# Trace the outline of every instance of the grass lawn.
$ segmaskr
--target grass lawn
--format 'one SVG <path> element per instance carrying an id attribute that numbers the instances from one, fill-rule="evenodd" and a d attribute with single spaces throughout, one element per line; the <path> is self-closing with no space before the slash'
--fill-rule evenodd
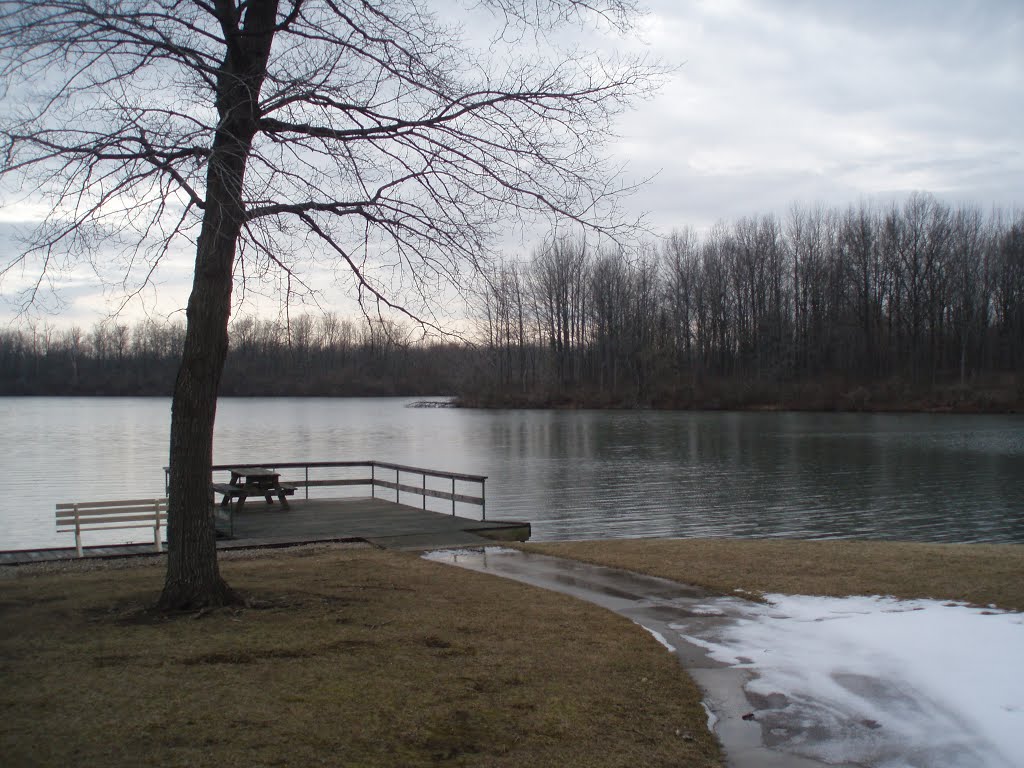
<path id="1" fill-rule="evenodd" d="M 147 611 L 162 585 L 163 564 L 150 559 L 44 573 L 30 567 L 0 569 L 0 753 L 3 765 L 153 766 L 674 766 L 678 768 L 721 766 L 717 745 L 707 732 L 699 693 L 674 659 L 642 629 L 608 611 L 559 595 L 399 553 L 321 546 L 225 559 L 222 572 L 256 606 L 166 618 Z M 935 545 L 840 541 L 656 540 L 532 543 L 530 549 L 672 578 L 718 591 L 779 592 L 828 595 L 873 594 L 960 600 L 1024 611 L 1024 546 Z"/>
<path id="2" fill-rule="evenodd" d="M 255 599 L 254 607 L 164 618 L 146 611 L 158 594 L 164 570 L 158 561 L 48 574 L 15 567 L 0 574 L 0 761 L 5 766 L 457 766 L 720 766 L 718 747 L 708 733 L 698 691 L 671 656 L 642 629 L 610 612 L 566 597 L 397 553 L 324 547 L 266 552 L 255 558 L 226 560 L 221 567 L 230 584 Z"/>
<path id="3" fill-rule="evenodd" d="M 753 593 L 777 593 L 834 596 L 887 594 L 899 598 L 930 598 L 961 601 L 984 606 L 992 604 L 1007 610 L 1024 611 L 1024 546 L 902 543 L 840 540 L 816 541 L 715 539 L 625 539 L 617 540 L 539 543 L 524 545 L 529 550 L 640 572 L 704 587 L 727 595 L 738 589 Z"/>

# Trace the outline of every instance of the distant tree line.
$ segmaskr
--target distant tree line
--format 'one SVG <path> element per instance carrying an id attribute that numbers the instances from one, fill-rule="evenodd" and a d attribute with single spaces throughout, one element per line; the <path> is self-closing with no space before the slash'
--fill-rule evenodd
<path id="1" fill-rule="evenodd" d="M 899 206 L 834 208 L 794 206 L 783 219 L 768 214 L 719 224 L 702 236 L 690 229 L 676 231 L 659 245 L 632 252 L 592 248 L 577 239 L 559 239 L 536 251 L 527 263 L 505 263 L 490 274 L 479 309 L 489 359 L 471 385 L 468 400 L 479 403 L 643 405 L 670 407 L 718 407 L 764 405 L 829 408 L 948 406 L 997 410 L 1022 403 L 1021 373 L 1024 368 L 1024 213 L 987 215 L 970 206 L 952 207 L 919 192 Z"/>
<path id="2" fill-rule="evenodd" d="M 465 351 L 452 344 L 415 342 L 409 329 L 399 323 L 376 319 L 354 321 L 329 313 L 317 316 L 303 315 L 284 321 L 239 317 L 230 326 L 231 345 L 221 385 L 222 396 L 305 396 L 425 395 L 454 393 L 459 387 L 459 371 L 464 370 Z M 148 320 L 137 324 L 101 323 L 86 332 L 76 327 L 59 329 L 46 325 L 0 332 L 0 394 L 169 396 L 177 373 L 184 336 L 184 324 Z"/>
<path id="3" fill-rule="evenodd" d="M 452 394 L 460 389 L 466 351 L 461 345 L 428 339 L 400 322 L 380 318 L 351 320 L 330 312 L 316 316 L 304 314 L 284 323 L 245 317 L 235 320 L 230 327 L 230 347 L 220 390 L 221 395 L 367 396 Z"/>
<path id="4" fill-rule="evenodd" d="M 913 194 L 903 205 L 793 208 L 782 218 L 764 215 L 719 224 L 701 236 L 691 229 L 677 230 L 659 244 L 631 250 L 596 248 L 573 238 L 554 239 L 523 262 L 506 261 L 486 274 L 471 310 L 477 343 L 425 339 L 401 323 L 379 318 L 353 320 L 329 313 L 272 320 L 242 316 L 233 320 L 221 395 L 456 395 L 470 405 L 653 407 L 942 408 L 1009 410 L 1024 406 L 1024 213 L 988 213 L 969 206 L 951 207 L 926 194 Z M 184 338 L 184 325 L 147 320 L 134 325 L 108 321 L 87 331 L 46 325 L 0 331 L 0 394 L 165 395 L 171 392 Z"/>

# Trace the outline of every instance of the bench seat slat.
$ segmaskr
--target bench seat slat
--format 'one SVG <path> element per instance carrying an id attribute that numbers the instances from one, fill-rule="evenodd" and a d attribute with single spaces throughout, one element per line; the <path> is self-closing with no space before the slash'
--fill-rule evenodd
<path id="1" fill-rule="evenodd" d="M 167 517 L 166 513 L 158 516 L 152 514 L 148 515 L 133 514 L 131 515 L 121 515 L 101 517 L 85 517 L 79 518 L 79 524 L 83 527 L 104 524 L 111 524 L 123 522 L 127 523 L 138 522 L 149 522 L 152 526 L 158 519 L 161 524 L 166 523 Z M 58 526 L 68 526 L 73 528 L 76 525 L 75 518 L 60 518 L 56 521 Z"/>
<path id="2" fill-rule="evenodd" d="M 143 528 L 152 530 L 154 527 L 152 523 L 140 522 L 123 523 L 119 522 L 116 524 L 103 525 L 97 524 L 82 524 L 76 529 L 82 531 L 113 531 L 123 529 L 141 529 Z M 76 528 L 73 524 L 65 526 L 63 525 L 57 527 L 57 533 L 75 532 Z"/>

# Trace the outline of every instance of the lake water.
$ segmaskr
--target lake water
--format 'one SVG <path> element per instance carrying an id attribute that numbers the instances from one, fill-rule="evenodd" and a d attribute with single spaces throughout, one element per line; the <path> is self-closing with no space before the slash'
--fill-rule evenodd
<path id="1" fill-rule="evenodd" d="M 535 539 L 656 536 L 849 537 L 955 542 L 1024 542 L 1024 416 L 895 415 L 625 411 L 496 411 L 407 407 L 410 399 L 284 399 L 224 399 L 219 403 L 215 444 L 216 463 L 267 463 L 310 460 L 379 460 L 487 476 L 488 517 L 531 520 Z M 131 398 L 0 398 L 0 429 L 6 440 L 0 464 L 5 489 L 0 502 L 0 549 L 73 545 L 73 536 L 54 532 L 54 503 L 163 495 L 170 412 L 170 400 Z M 127 541 L 122 531 L 108 541 Z"/>

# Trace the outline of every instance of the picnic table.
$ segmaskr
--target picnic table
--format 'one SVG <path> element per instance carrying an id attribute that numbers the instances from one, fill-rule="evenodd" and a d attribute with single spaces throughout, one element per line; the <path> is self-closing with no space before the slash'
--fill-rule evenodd
<path id="1" fill-rule="evenodd" d="M 284 510 L 290 508 L 286 497 L 295 493 L 297 486 L 281 483 L 279 472 L 263 467 L 230 467 L 230 483 L 215 483 L 211 485 L 213 492 L 223 494 L 222 507 L 230 507 L 232 499 L 236 499 L 235 512 L 241 511 L 248 496 L 263 496 L 268 504 L 273 504 L 273 496 L 277 496 Z"/>

